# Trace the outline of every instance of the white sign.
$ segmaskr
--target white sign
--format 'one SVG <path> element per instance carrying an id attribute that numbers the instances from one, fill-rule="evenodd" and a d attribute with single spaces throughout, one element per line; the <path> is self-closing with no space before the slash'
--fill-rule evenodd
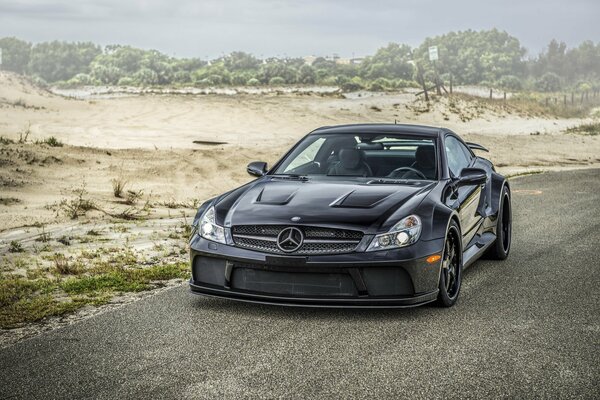
<path id="1" fill-rule="evenodd" d="M 432 61 L 437 61 L 438 59 L 438 47 L 436 46 L 431 46 L 428 48 L 429 54 L 429 60 Z"/>

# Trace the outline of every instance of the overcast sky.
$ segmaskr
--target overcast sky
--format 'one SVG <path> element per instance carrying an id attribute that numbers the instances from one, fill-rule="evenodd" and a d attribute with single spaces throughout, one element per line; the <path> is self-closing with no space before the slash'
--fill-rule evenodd
<path id="1" fill-rule="evenodd" d="M 553 37 L 573 46 L 587 39 L 600 42 L 600 0 L 436 0 L 162 0 L 0 0 L 0 36 L 14 36 L 34 42 L 53 40 L 90 41 L 100 44 L 129 44 L 137 47 L 157 49 L 170 55 L 214 58 L 235 50 L 247 51 L 259 56 L 293 56 L 338 54 L 343 57 L 368 55 L 391 41 L 418 45 L 424 38 L 456 30 L 498 28 L 518 37 L 532 55 L 538 54 Z"/>

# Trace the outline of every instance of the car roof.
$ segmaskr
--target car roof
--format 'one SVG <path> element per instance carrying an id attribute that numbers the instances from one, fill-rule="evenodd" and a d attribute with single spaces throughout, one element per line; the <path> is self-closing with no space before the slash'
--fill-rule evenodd
<path id="1" fill-rule="evenodd" d="M 444 131 L 444 128 L 421 125 L 402 124 L 380 123 L 375 123 L 373 124 L 352 124 L 320 127 L 311 132 L 311 134 L 349 134 L 382 133 L 405 134 L 415 134 L 421 136 L 434 138 Z"/>

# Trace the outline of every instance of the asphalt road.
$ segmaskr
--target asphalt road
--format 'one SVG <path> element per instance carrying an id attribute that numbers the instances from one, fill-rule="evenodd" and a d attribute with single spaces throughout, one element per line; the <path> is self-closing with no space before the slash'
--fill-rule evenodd
<path id="1" fill-rule="evenodd" d="M 229 398 L 499 398 L 600 398 L 600 238 L 600 169 L 528 176 L 513 181 L 514 232 L 512 253 L 506 262 L 481 260 L 465 271 L 459 304 L 449 310 L 428 306 L 416 309 L 392 310 L 338 310 L 283 308 L 193 297 L 183 286 L 23 342 L 0 351 L 0 398 Z"/>

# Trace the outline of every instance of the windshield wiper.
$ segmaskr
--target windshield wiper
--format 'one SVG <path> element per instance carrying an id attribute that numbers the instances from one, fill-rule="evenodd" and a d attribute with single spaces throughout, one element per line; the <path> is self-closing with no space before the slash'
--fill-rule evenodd
<path id="1" fill-rule="evenodd" d="M 294 174 L 275 174 L 271 175 L 275 178 L 280 179 L 301 180 L 308 180 L 308 176 L 304 175 Z"/>
<path id="2" fill-rule="evenodd" d="M 407 184 L 411 185 L 414 184 L 414 181 L 410 181 L 405 179 L 374 179 L 369 181 L 368 180 L 367 184 Z"/>

